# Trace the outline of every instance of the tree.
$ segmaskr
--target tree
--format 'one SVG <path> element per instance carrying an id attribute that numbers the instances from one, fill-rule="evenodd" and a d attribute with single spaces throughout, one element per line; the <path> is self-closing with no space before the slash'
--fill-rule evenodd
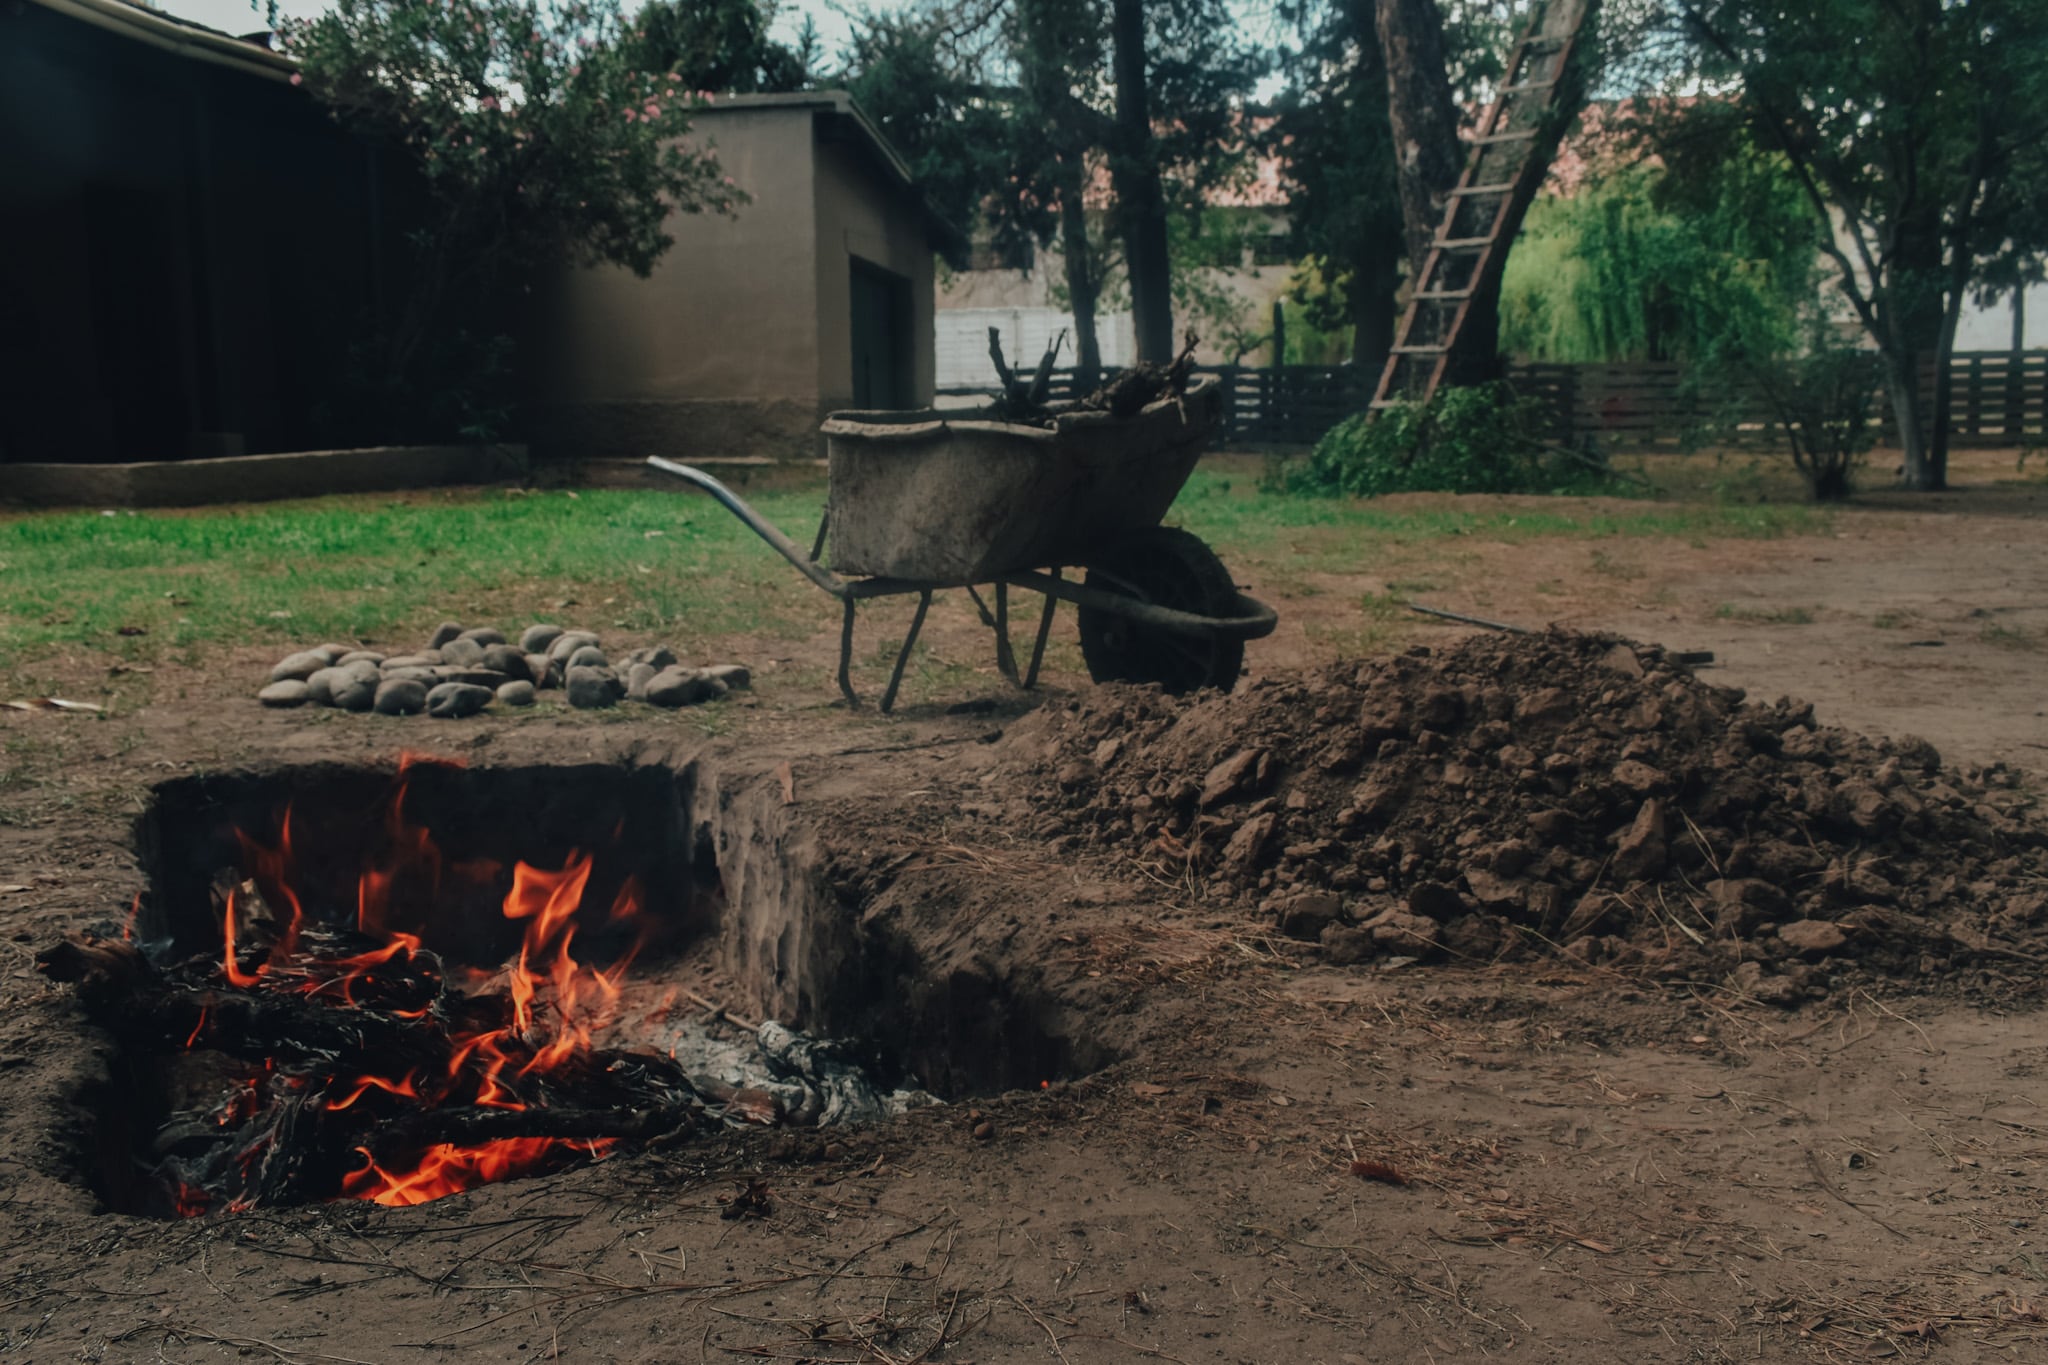
<path id="1" fill-rule="evenodd" d="M 1116 10 L 1117 0 L 938 0 L 908 16 L 858 15 L 844 79 L 851 90 L 919 169 L 1003 244 L 1057 245 L 1063 266 L 1062 293 L 1075 318 L 1076 367 L 1084 381 L 1100 368 L 1096 312 L 1125 276 L 1145 324 L 1156 332 L 1163 299 L 1169 339 L 1175 276 L 1189 267 L 1173 258 L 1174 221 L 1200 213 L 1210 192 L 1247 165 L 1250 145 L 1242 105 L 1263 68 L 1261 56 L 1242 40 L 1225 0 L 1145 0 L 1137 6 L 1143 42 L 1130 41 L 1131 8 Z M 1143 56 L 1142 107 L 1131 93 L 1133 56 Z M 1157 288 L 1160 261 L 1168 266 L 1167 288 Z M 1125 34 L 1119 66 L 1117 32 Z"/>
<path id="2" fill-rule="evenodd" d="M 1843 298 L 1883 363 L 1884 387 L 1899 431 L 1906 487 L 1929 490 L 1946 486 L 1947 384 L 1938 384 L 1932 411 L 1922 400 L 1916 371 L 1931 352 L 1937 376 L 1945 373 L 1963 300 L 1972 289 L 2015 278 L 2048 244 L 2048 219 L 2040 213 L 2048 126 L 2048 7 L 2035 0 L 1819 0 L 1795 6 L 1771 0 L 1676 0 L 1662 53 L 1681 77 L 1731 96 L 1700 101 L 1672 126 L 1692 138 L 1744 135 L 1784 157 L 1801 189 Z"/>
<path id="3" fill-rule="evenodd" d="M 691 90 L 718 93 L 770 93 L 800 90 L 810 84 L 818 53 L 815 24 L 807 14 L 796 45 L 784 45 L 769 36 L 777 11 L 773 4 L 746 0 L 649 0 L 634 17 L 633 60 L 645 70 L 679 75 L 682 84 Z"/>
<path id="4" fill-rule="evenodd" d="M 295 76 L 347 126 L 400 155 L 416 176 L 423 202 L 409 239 L 414 249 L 402 307 L 380 327 L 362 401 L 384 403 L 383 421 L 405 429 L 382 436 L 443 435 L 451 403 L 430 390 L 435 383 L 489 384 L 493 375 L 434 376 L 436 365 L 481 345 L 502 353 L 503 338 L 476 339 L 458 319 L 484 310 L 559 263 L 623 265 L 644 276 L 672 241 L 663 228 L 671 211 L 729 210 L 740 196 L 711 155 L 679 145 L 697 101 L 675 74 L 651 74 L 636 64 L 616 0 L 338 0 L 333 10 L 307 21 L 270 17 L 301 69 Z M 458 395 L 461 425 L 475 427 L 486 414 L 487 399 Z"/>

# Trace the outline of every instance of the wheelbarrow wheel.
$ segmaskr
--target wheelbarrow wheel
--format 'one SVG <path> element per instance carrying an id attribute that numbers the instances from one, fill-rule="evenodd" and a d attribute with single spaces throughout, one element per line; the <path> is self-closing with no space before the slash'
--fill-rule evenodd
<path id="1" fill-rule="evenodd" d="M 1168 693 L 1177 695 L 1207 687 L 1231 690 L 1243 667 L 1243 640 L 1212 634 L 1188 634 L 1162 629 L 1101 608 L 1079 609 L 1079 633 L 1083 656 L 1094 682 L 1158 683 Z M 1209 617 L 1229 617 L 1237 604 L 1237 589 L 1225 566 L 1201 539 L 1178 528 L 1155 527 L 1106 547 L 1087 563 L 1086 586 L 1160 606 Z"/>

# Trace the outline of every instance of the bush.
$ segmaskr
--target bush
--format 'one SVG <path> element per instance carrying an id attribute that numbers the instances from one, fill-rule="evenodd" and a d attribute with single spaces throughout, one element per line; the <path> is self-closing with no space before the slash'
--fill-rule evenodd
<path id="1" fill-rule="evenodd" d="M 1551 413 L 1543 401 L 1516 396 L 1508 383 L 1442 389 L 1425 404 L 1407 404 L 1385 410 L 1376 420 L 1364 413 L 1345 420 L 1321 438 L 1308 460 L 1286 469 L 1276 481 L 1284 491 L 1322 495 L 1370 496 L 1413 491 L 1472 493 L 1581 492 L 1605 488 L 1612 480 L 1598 460 L 1545 444 Z"/>

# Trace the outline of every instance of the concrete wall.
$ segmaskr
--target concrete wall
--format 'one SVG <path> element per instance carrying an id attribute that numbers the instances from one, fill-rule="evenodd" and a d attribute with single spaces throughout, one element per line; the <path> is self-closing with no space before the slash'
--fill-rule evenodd
<path id="1" fill-rule="evenodd" d="M 616 458 L 660 454 L 687 459 L 746 457 L 805 458 L 822 451 L 817 428 L 825 412 L 849 405 L 852 392 L 850 268 L 856 256 L 911 280 L 914 390 L 928 403 L 932 394 L 932 255 L 920 206 L 841 117 L 787 96 L 781 105 L 720 104 L 700 114 L 695 133 L 715 148 L 726 173 L 751 197 L 731 215 L 677 214 L 667 226 L 676 242 L 645 280 L 617 267 L 575 271 L 540 292 L 526 361 L 532 404 L 523 417 L 536 458 Z"/>
<path id="2" fill-rule="evenodd" d="M 675 213 L 667 226 L 676 242 L 645 280 L 619 267 L 584 268 L 542 289 L 530 350 L 530 439 L 538 455 L 631 456 L 659 453 L 683 457 L 809 453 L 809 432 L 816 424 L 819 357 L 811 115 L 805 111 L 713 107 L 699 117 L 696 131 L 749 199 L 730 215 Z"/>
<path id="3" fill-rule="evenodd" d="M 921 210 L 909 195 L 887 187 L 874 169 L 870 154 L 856 143 L 830 139 L 817 146 L 817 286 L 821 338 L 817 390 L 826 411 L 853 405 L 850 282 L 853 257 L 910 280 L 911 406 L 930 406 L 934 396 L 933 315 L 935 302 L 933 257 Z"/>

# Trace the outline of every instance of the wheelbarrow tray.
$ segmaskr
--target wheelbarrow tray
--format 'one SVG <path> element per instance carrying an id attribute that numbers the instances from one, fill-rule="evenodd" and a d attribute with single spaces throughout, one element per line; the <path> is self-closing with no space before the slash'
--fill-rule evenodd
<path id="1" fill-rule="evenodd" d="M 936 587 L 975 584 L 1027 568 L 1086 563 L 1089 551 L 1119 536 L 1157 525 L 1185 483 L 1220 415 L 1220 393 L 1213 378 L 1203 376 L 1182 397 L 1163 399 L 1124 419 L 1097 412 L 1059 412 L 1050 428 L 951 416 L 938 412 L 840 412 L 821 427 L 828 443 L 830 564 L 841 575 L 913 580 Z"/>

